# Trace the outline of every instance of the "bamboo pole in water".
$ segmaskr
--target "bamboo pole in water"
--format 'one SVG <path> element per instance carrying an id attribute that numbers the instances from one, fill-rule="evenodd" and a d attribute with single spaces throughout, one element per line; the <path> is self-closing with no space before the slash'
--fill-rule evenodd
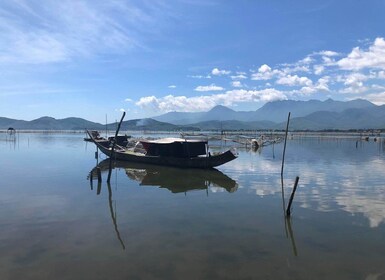
<path id="1" fill-rule="evenodd" d="M 288 130 L 290 118 L 290 114 L 291 114 L 289 111 L 288 116 L 286 128 L 285 135 L 284 147 L 283 152 L 282 162 L 281 171 L 281 177 L 283 176 L 283 172 L 284 166 L 285 155 L 287 139 Z"/>
<path id="2" fill-rule="evenodd" d="M 295 192 L 296 191 L 299 179 L 299 176 L 297 176 L 295 182 L 293 190 L 290 197 L 288 205 L 286 211 L 286 215 L 289 216 L 291 215 L 291 208 L 292 202 L 294 198 Z"/>

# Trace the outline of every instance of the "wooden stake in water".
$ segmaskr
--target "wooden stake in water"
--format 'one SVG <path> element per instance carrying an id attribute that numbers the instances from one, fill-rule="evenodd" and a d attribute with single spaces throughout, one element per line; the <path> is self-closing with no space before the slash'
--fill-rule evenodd
<path id="1" fill-rule="evenodd" d="M 290 197 L 288 205 L 286 211 L 286 215 L 289 216 L 291 215 L 291 208 L 292 202 L 294 198 L 295 192 L 296 191 L 299 179 L 299 178 L 297 175 L 295 182 L 293 190 Z"/>
<path id="2" fill-rule="evenodd" d="M 281 174 L 281 178 L 283 175 L 284 164 L 285 156 L 286 146 L 288 130 L 290 118 L 290 114 L 291 114 L 289 111 L 288 116 L 286 128 L 285 137 L 283 153 L 282 159 Z"/>

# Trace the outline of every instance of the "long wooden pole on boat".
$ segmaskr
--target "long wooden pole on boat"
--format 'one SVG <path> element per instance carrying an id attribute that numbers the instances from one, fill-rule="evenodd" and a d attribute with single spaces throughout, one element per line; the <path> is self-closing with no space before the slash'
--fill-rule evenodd
<path id="1" fill-rule="evenodd" d="M 124 118 L 126 113 L 124 111 L 123 114 L 116 130 L 114 139 L 113 140 L 111 151 L 110 157 L 109 168 L 109 172 L 107 181 L 108 183 L 110 182 L 112 167 L 112 155 L 113 157 L 116 141 L 121 124 Z"/>

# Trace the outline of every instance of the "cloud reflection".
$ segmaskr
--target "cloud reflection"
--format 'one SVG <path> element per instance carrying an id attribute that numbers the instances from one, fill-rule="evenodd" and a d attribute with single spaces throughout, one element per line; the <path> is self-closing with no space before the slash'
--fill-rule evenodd
<path id="1" fill-rule="evenodd" d="M 284 180 L 285 196 L 289 195 L 293 187 L 295 177 L 300 175 L 299 190 L 296 194 L 295 201 L 300 207 L 315 210 L 321 212 L 332 212 L 340 210 L 356 215 L 361 214 L 367 219 L 370 227 L 374 228 L 385 222 L 385 187 L 383 173 L 383 167 L 385 163 L 385 158 L 380 153 L 376 143 L 369 143 L 357 150 L 354 141 L 345 140 L 346 143 L 325 141 L 316 143 L 310 141 L 291 141 L 290 146 L 290 151 L 285 164 Z M 238 181 L 241 190 L 242 186 L 248 192 L 261 197 L 279 195 L 281 194 L 281 185 L 280 174 L 282 150 L 276 152 L 279 158 L 273 159 L 269 148 L 265 147 L 261 154 L 252 156 L 246 152 L 241 154 L 240 159 L 231 163 L 232 177 Z"/>

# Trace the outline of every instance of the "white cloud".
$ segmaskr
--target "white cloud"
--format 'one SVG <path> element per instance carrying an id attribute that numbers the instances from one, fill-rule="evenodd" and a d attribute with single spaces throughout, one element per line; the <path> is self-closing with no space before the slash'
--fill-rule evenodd
<path id="1" fill-rule="evenodd" d="M 202 111 L 207 110 L 215 106 L 215 102 L 210 96 L 192 97 L 180 96 L 176 96 L 168 95 L 168 96 L 157 98 L 153 96 L 139 98 L 141 99 L 135 104 L 143 109 L 146 109 L 164 112 L 177 111 L 187 112 Z"/>
<path id="2" fill-rule="evenodd" d="M 281 69 L 282 75 L 293 73 L 300 72 L 306 72 L 306 73 L 310 72 L 310 70 L 309 65 L 291 65 L 288 67 L 284 67 L 286 68 Z"/>
<path id="3" fill-rule="evenodd" d="M 233 87 L 242 87 L 242 85 L 240 81 L 232 81 L 232 83 L 231 83 Z"/>
<path id="4" fill-rule="evenodd" d="M 160 22 L 166 13 L 158 13 L 160 9 L 167 9 L 167 5 L 154 4 L 151 9 L 144 10 L 130 2 L 107 1 L 96 4 L 92 0 L 78 1 L 63 0 L 59 1 L 19 0 L 3 2 L 0 8 L 0 41 L 4 43 L 0 44 L 0 62 L 5 63 L 41 64 L 67 61 L 76 58 L 107 54 L 119 54 L 124 53 L 134 48 L 143 48 L 142 41 L 142 34 L 153 32 L 154 28 L 148 27 L 160 26 Z"/>
<path id="5" fill-rule="evenodd" d="M 281 74 L 281 71 L 277 70 L 272 70 L 272 68 L 266 64 L 264 64 L 258 69 L 257 73 L 253 73 L 251 79 L 254 80 L 268 80 L 273 78 L 273 77 Z"/>
<path id="6" fill-rule="evenodd" d="M 175 89 L 176 87 L 176 85 L 169 85 L 168 88 L 170 88 Z"/>
<path id="7" fill-rule="evenodd" d="M 322 56 L 323 64 L 326 66 L 334 66 L 336 64 L 335 59 L 328 56 Z"/>
<path id="8" fill-rule="evenodd" d="M 341 59 L 342 60 L 337 61 L 337 65 L 342 69 L 347 70 L 355 70 L 353 71 L 361 70 L 367 68 L 374 68 L 385 69 L 385 42 L 384 38 L 376 38 L 373 44 L 369 48 L 368 50 L 363 50 L 358 47 L 353 48 L 352 52 L 346 57 Z"/>
<path id="9" fill-rule="evenodd" d="M 141 97 L 139 101 L 135 103 L 138 106 L 144 108 L 148 108 L 156 110 L 159 110 L 159 103 L 158 99 L 154 96 L 147 96 L 145 97 Z"/>
<path id="10" fill-rule="evenodd" d="M 340 90 L 339 89 L 339 93 L 346 94 L 360 94 L 365 93 L 368 89 L 369 88 L 363 85 L 362 85 L 360 86 L 352 86 L 344 88 Z"/>
<path id="11" fill-rule="evenodd" d="M 332 57 L 335 56 L 339 56 L 340 54 L 336 52 L 332 51 L 331 51 L 325 50 L 327 51 L 323 51 L 316 53 L 322 56 Z"/>
<path id="12" fill-rule="evenodd" d="M 351 73 L 345 77 L 344 85 L 348 86 L 357 87 L 361 87 L 363 86 L 363 82 L 367 80 L 369 78 L 365 75 L 360 73 Z"/>
<path id="13" fill-rule="evenodd" d="M 303 59 L 299 61 L 298 62 L 299 65 L 303 64 L 308 65 L 306 64 L 310 64 L 314 61 L 313 58 L 312 58 L 309 56 L 308 56 Z"/>
<path id="14" fill-rule="evenodd" d="M 202 92 L 211 91 L 220 91 L 225 89 L 219 86 L 214 85 L 216 84 L 212 84 L 208 86 L 199 86 L 194 89 L 196 91 Z"/>
<path id="15" fill-rule="evenodd" d="M 62 42 L 57 38 L 48 34 L 42 33 L 28 33 L 24 34 L 21 32 L 15 30 L 9 31 L 4 31 L 4 27 L 0 29 L 0 41 L 7 42 L 0 45 L 0 62 L 5 63 L 27 63 L 32 64 L 43 63 L 62 62 L 68 60 L 71 55 L 71 50 Z M 9 33 L 14 32 L 13 35 Z"/>
<path id="16" fill-rule="evenodd" d="M 266 102 L 268 102 L 278 100 L 287 100 L 287 96 L 281 91 L 271 88 L 267 88 L 269 89 L 266 89 L 258 91 L 255 91 L 253 92 L 257 92 L 260 97 L 260 100 Z"/>
<path id="17" fill-rule="evenodd" d="M 375 73 L 370 73 L 366 75 L 358 72 L 354 72 L 343 76 L 339 76 L 338 80 L 343 83 L 343 85 L 346 87 L 342 89 L 338 92 L 345 94 L 361 94 L 366 92 L 370 89 L 363 83 L 369 79 L 377 78 Z"/>
<path id="18" fill-rule="evenodd" d="M 202 75 L 189 75 L 187 76 L 191 78 L 202 79 L 211 79 L 211 76 L 209 75 L 204 76 Z"/>
<path id="19" fill-rule="evenodd" d="M 370 86 L 372 87 L 371 88 L 378 91 L 385 91 L 385 85 L 382 85 L 374 84 Z"/>
<path id="20" fill-rule="evenodd" d="M 143 97 L 135 104 L 143 109 L 147 109 L 165 112 L 176 111 L 191 112 L 208 110 L 217 105 L 231 106 L 238 103 L 258 101 L 262 101 L 266 102 L 276 100 L 282 100 L 287 99 L 287 96 L 282 92 L 275 89 L 251 90 L 238 89 L 228 91 L 225 93 L 195 97 L 177 96 L 169 95 L 164 97 L 158 98 L 154 96 Z"/>
<path id="21" fill-rule="evenodd" d="M 303 59 L 296 62 L 297 63 L 291 63 L 293 64 L 287 63 L 281 64 L 281 69 L 278 71 L 276 71 L 277 74 L 286 75 L 294 73 L 302 72 L 309 73 L 310 71 L 310 65 L 314 63 L 315 61 L 314 57 L 313 59 L 310 55 L 308 56 L 307 56 Z"/>
<path id="22" fill-rule="evenodd" d="M 317 75 L 319 75 L 323 73 L 325 69 L 326 68 L 322 65 L 314 65 L 313 70 L 314 68 L 314 73 Z"/>
<path id="23" fill-rule="evenodd" d="M 329 91 L 329 87 L 328 85 L 330 81 L 330 77 L 329 76 L 325 76 L 319 79 L 318 80 L 315 86 L 318 91 L 322 91 L 329 92 L 330 90 Z"/>
<path id="24" fill-rule="evenodd" d="M 385 71 L 379 71 L 378 74 L 378 78 L 381 79 L 385 79 Z"/>
<path id="25" fill-rule="evenodd" d="M 305 77 L 300 77 L 297 75 L 291 76 L 293 75 L 287 75 L 287 76 L 279 78 L 276 82 L 277 84 L 291 86 L 310 86 L 313 84 L 312 82 L 309 78 Z"/>
<path id="26" fill-rule="evenodd" d="M 246 74 L 242 74 L 244 73 L 240 74 L 239 74 L 232 76 L 231 77 L 232 80 L 238 80 L 247 79 L 247 78 Z"/>
<path id="27" fill-rule="evenodd" d="M 128 102 L 132 102 L 133 100 L 129 98 L 126 98 L 125 101 Z"/>
<path id="28" fill-rule="evenodd" d="M 267 64 L 263 64 L 258 70 L 259 73 L 266 73 L 271 72 L 272 69 Z"/>
<path id="29" fill-rule="evenodd" d="M 231 73 L 231 71 L 225 70 L 219 70 L 218 68 L 214 68 L 211 72 L 212 75 L 218 76 L 227 75 Z"/>
<path id="30" fill-rule="evenodd" d="M 369 94 L 365 96 L 366 99 L 377 105 L 384 105 L 385 103 L 385 90 L 384 92 L 378 93 Z"/>
<path id="31" fill-rule="evenodd" d="M 294 91 L 294 93 L 298 93 L 301 95 L 310 95 L 319 92 L 329 92 L 330 90 L 328 84 L 330 82 L 330 78 L 329 76 L 325 76 L 321 78 L 314 84 L 302 87 L 299 91 Z"/>
<path id="32" fill-rule="evenodd" d="M 302 95 L 310 95 L 315 93 L 318 91 L 314 88 L 316 87 L 310 87 L 306 86 L 304 87 L 303 87 L 298 91 L 297 92 Z"/>

